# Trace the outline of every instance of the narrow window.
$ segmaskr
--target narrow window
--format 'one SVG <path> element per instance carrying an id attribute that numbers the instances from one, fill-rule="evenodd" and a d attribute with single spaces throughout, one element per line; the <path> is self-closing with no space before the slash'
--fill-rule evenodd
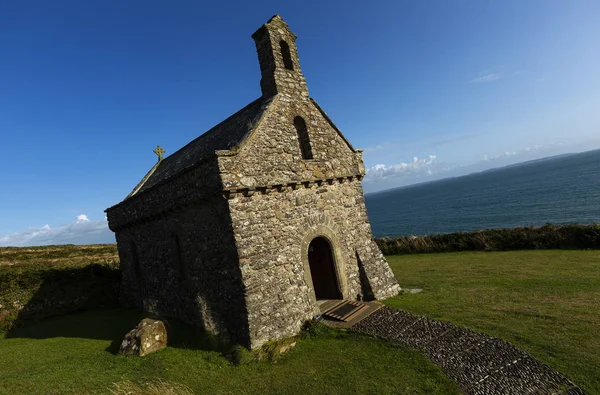
<path id="1" fill-rule="evenodd" d="M 184 278 L 184 270 L 181 252 L 181 247 L 179 238 L 176 234 L 172 234 L 171 238 L 172 242 L 172 260 L 173 266 L 175 270 L 181 278 Z"/>
<path id="2" fill-rule="evenodd" d="M 285 68 L 290 70 L 294 70 L 294 68 L 292 60 L 289 45 L 284 40 L 280 41 L 280 47 L 283 59 L 284 66 Z"/>
<path id="3" fill-rule="evenodd" d="M 137 247 L 135 243 L 131 241 L 131 252 L 133 268 L 136 279 L 137 282 L 141 282 L 141 272 L 139 259 Z"/>
<path id="4" fill-rule="evenodd" d="M 294 120 L 294 124 L 297 132 L 301 151 L 303 159 L 313 159 L 313 156 L 306 124 L 302 117 L 298 116 Z"/>

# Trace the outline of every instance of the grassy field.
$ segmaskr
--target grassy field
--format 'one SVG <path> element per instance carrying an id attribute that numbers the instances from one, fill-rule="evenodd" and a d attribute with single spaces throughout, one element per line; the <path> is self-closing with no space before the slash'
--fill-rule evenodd
<path id="1" fill-rule="evenodd" d="M 406 294 L 387 300 L 386 304 L 420 314 L 466 326 L 509 341 L 561 372 L 591 394 L 600 394 L 600 283 L 600 251 L 551 251 L 471 252 L 393 256 L 386 257 L 401 285 L 406 288 L 423 288 L 422 293 Z"/>
<path id="2" fill-rule="evenodd" d="M 35 307 L 31 315 L 0 337 L 0 393 L 106 393 L 112 390 L 121 393 L 149 393 L 149 386 L 180 385 L 199 393 L 314 393 L 457 393 L 457 388 L 418 353 L 359 336 L 327 331 L 299 340 L 296 348 L 276 363 L 258 362 L 237 366 L 213 341 L 188 327 L 179 325 L 167 349 L 144 358 L 126 358 L 115 354 L 120 338 L 142 318 L 139 312 L 114 308 L 98 309 L 34 321 L 47 315 L 88 308 L 103 297 L 109 302 L 118 280 L 116 246 L 63 246 L 19 249 L 0 247 L 0 316 L 19 310 L 20 318 L 30 305 Z M 475 252 L 387 256 L 403 288 L 423 288 L 419 294 L 404 294 L 386 301 L 388 305 L 473 328 L 510 341 L 561 372 L 592 394 L 600 394 L 600 273 L 600 251 L 547 250 L 543 251 Z M 88 300 L 76 296 L 84 291 L 94 295 Z"/>
<path id="3" fill-rule="evenodd" d="M 367 338 L 329 330 L 299 340 L 295 348 L 275 363 L 264 361 L 235 366 L 209 339 L 183 325 L 175 326 L 173 332 L 178 336 L 170 338 L 170 346 L 166 349 L 142 358 L 115 355 L 122 336 L 139 322 L 142 316 L 139 312 L 119 309 L 102 309 L 47 319 L 36 325 L 18 329 L 5 338 L 0 337 L 0 393 L 13 394 L 56 393 L 107 393 L 111 390 L 142 386 L 158 379 L 185 386 L 198 394 L 262 394 L 266 393 L 283 394 L 314 393 L 367 394 L 405 393 L 416 394 L 458 394 L 456 386 L 419 353 Z"/>
<path id="4" fill-rule="evenodd" d="M 113 308 L 96 309 L 38 320 L 52 315 L 95 307 L 101 302 L 107 305 L 115 302 L 118 282 L 118 258 L 115 245 L 61 246 L 22 248 L 0 248 L 0 321 L 9 332 L 0 335 L 0 394 L 63 393 L 149 393 L 152 387 L 159 387 L 154 392 L 163 395 L 168 389 L 177 388 L 176 393 L 335 393 L 392 393 L 439 394 L 458 393 L 457 387 L 419 353 L 363 337 L 334 331 L 318 331 L 299 340 L 295 348 L 275 363 L 266 361 L 237 365 L 231 362 L 232 358 L 212 339 L 187 326 L 173 323 L 168 348 L 143 358 L 122 357 L 115 354 L 124 335 L 140 321 L 142 314 L 136 311 Z"/>
<path id="5" fill-rule="evenodd" d="M 42 319 L 49 316 L 102 306 L 118 306 L 118 295 L 120 284 L 120 272 L 116 245 L 99 245 L 83 246 L 65 245 L 58 246 L 17 248 L 13 247 L 0 248 L 0 332 L 6 331 L 32 320 Z"/>
<path id="6" fill-rule="evenodd" d="M 100 244 L 98 245 L 65 245 L 33 247 L 0 247 L 0 268 L 25 264 L 48 268 L 56 269 L 80 267 L 85 266 L 91 263 L 106 263 L 118 261 L 117 244 Z"/>

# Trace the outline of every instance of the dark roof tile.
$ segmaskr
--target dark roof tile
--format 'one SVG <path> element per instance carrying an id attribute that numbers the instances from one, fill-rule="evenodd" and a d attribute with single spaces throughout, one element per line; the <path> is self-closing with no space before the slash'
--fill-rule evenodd
<path id="1" fill-rule="evenodd" d="M 136 194 L 151 189 L 156 185 L 173 177 L 179 173 L 212 155 L 218 150 L 228 150 L 236 148 L 245 138 L 266 108 L 268 103 L 265 99 L 261 97 L 240 110 L 225 120 L 161 161 L 158 167 L 146 181 Z"/>

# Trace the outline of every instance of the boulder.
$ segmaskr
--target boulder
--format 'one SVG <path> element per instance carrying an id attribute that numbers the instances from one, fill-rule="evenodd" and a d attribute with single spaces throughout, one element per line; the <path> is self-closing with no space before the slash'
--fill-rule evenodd
<path id="1" fill-rule="evenodd" d="M 126 334 L 122 342 L 119 350 L 119 354 L 128 355 L 143 356 L 162 349 L 167 346 L 167 333 L 165 325 L 162 321 L 148 318 L 144 318 L 133 330 Z"/>

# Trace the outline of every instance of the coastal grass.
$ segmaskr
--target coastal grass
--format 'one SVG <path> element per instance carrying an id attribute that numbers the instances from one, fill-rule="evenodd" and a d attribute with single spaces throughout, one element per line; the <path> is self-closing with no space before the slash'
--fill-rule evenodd
<path id="1" fill-rule="evenodd" d="M 25 247 L 0 247 L 0 268 L 26 264 L 33 264 L 39 267 L 43 267 L 56 269 L 67 268 L 77 268 L 88 265 L 92 263 L 108 263 L 118 261 L 117 244 L 97 244 L 95 245 L 60 245 Z"/>
<path id="2" fill-rule="evenodd" d="M 375 240 L 382 252 L 386 255 L 432 253 L 466 251 L 500 251 L 523 250 L 558 249 L 600 249 L 600 224 L 578 225 L 580 224 L 554 225 L 549 223 L 540 227 L 525 227 L 479 230 L 471 232 L 461 232 L 446 234 L 419 236 L 403 236 L 392 238 L 381 238 Z"/>
<path id="3" fill-rule="evenodd" d="M 542 250 L 544 251 L 476 252 L 388 256 L 387 259 L 402 287 L 407 289 L 422 288 L 422 293 L 404 293 L 385 302 L 389 306 L 403 309 L 410 312 L 468 327 L 511 342 L 545 363 L 555 368 L 591 394 L 600 394 L 600 251 Z"/>
<path id="4" fill-rule="evenodd" d="M 15 247 L 0 248 L 0 332 L 6 332 L 29 321 L 39 320 L 51 316 L 102 306 L 118 306 L 118 295 L 121 278 L 116 244 L 80 246 L 70 245 L 19 248 Z"/>
<path id="5" fill-rule="evenodd" d="M 117 309 L 100 309 L 46 319 L 33 325 L 19 328 L 6 335 L 0 335 L 0 393 L 14 394 L 61 393 L 168 394 L 268 394 L 327 393 L 354 394 L 372 393 L 459 394 L 458 387 L 420 353 L 383 342 L 337 330 L 314 330 L 299 337 L 294 348 L 275 362 L 250 360 L 237 365 L 203 334 L 182 324 L 176 326 L 168 348 L 142 358 L 121 356 L 116 354 L 122 336 L 138 323 L 144 314 L 133 310 Z"/>
<path id="6" fill-rule="evenodd" d="M 93 246 L 61 246 L 14 248 L 0 248 L 0 317 L 0 350 L 0 393 L 174 393 L 293 393 L 302 391 L 336 393 L 456 393 L 456 387 L 418 353 L 363 337 L 335 331 L 321 331 L 304 337 L 290 353 L 280 358 L 257 361 L 241 349 L 228 355 L 207 337 L 186 326 L 179 327 L 166 350 L 140 359 L 117 356 L 115 352 L 124 334 L 135 326 L 144 315 L 138 311 L 96 307 L 116 305 L 120 277 L 116 245 Z M 556 369 L 592 394 L 600 394 L 600 308 L 600 251 L 538 250 L 502 252 L 467 252 L 388 256 L 388 260 L 403 289 L 422 288 L 421 294 L 404 293 L 386 301 L 388 305 L 472 328 L 509 341 Z M 88 311 L 63 315 L 78 310 Z"/>

